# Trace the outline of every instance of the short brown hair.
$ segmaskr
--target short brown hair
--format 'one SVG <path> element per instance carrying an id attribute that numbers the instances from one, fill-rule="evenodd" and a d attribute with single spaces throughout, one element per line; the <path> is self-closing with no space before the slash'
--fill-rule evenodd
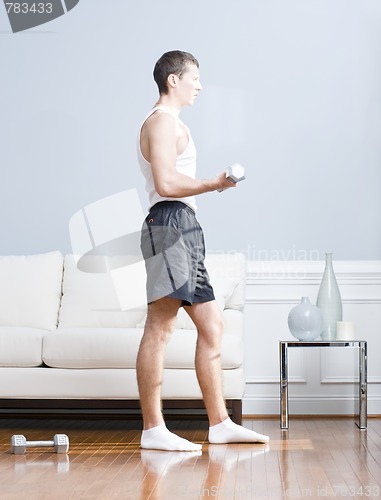
<path id="1" fill-rule="evenodd" d="M 180 79 L 182 75 L 187 69 L 187 65 L 192 64 L 198 67 L 200 66 L 196 58 L 190 53 L 177 50 L 164 53 L 156 63 L 153 72 L 154 79 L 158 87 L 160 94 L 167 94 L 168 92 L 167 79 L 170 74 L 176 74 Z"/>

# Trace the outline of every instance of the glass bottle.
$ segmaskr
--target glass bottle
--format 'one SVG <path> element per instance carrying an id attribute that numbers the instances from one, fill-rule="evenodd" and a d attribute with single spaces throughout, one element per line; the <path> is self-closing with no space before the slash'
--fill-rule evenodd
<path id="1" fill-rule="evenodd" d="M 340 291 L 337 282 L 332 263 L 332 253 L 326 253 L 326 257 L 325 268 L 318 294 L 316 305 L 321 309 L 323 316 L 323 330 L 321 335 L 322 339 L 328 341 L 336 339 L 336 327 L 337 321 L 342 321 L 342 303 Z"/>

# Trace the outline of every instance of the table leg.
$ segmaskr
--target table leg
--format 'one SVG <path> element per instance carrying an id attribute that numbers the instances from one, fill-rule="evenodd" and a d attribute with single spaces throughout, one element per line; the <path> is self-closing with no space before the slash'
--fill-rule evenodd
<path id="1" fill-rule="evenodd" d="M 281 429 L 288 429 L 289 424 L 288 421 L 288 361 L 287 342 L 280 342 L 280 409 L 281 425 Z"/>
<path id="2" fill-rule="evenodd" d="M 367 429 L 367 342 L 360 342 L 359 345 L 359 420 L 357 424 L 360 429 Z"/>

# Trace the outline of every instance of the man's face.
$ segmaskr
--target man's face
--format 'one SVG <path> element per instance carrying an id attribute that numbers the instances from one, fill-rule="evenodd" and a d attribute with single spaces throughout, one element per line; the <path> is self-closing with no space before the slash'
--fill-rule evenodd
<path id="1" fill-rule="evenodd" d="M 200 77 L 199 70 L 196 65 L 188 64 L 187 70 L 182 74 L 181 78 L 177 77 L 176 93 L 182 105 L 184 106 L 193 104 L 195 99 L 202 88 L 200 81 Z"/>

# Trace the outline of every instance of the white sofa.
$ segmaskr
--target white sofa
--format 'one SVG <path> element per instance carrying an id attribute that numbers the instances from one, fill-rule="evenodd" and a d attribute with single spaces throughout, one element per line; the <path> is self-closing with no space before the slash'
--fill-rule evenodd
<path id="1" fill-rule="evenodd" d="M 135 364 L 138 347 L 142 335 L 146 306 L 122 311 L 110 274 L 104 273 L 95 274 L 78 271 L 73 255 L 63 256 L 59 251 L 44 254 L 27 256 L 0 256 L 0 412 L 14 409 L 81 408 L 86 407 L 123 408 L 138 407 L 138 393 Z M 235 421 L 240 421 L 242 411 L 241 402 L 244 390 L 243 353 L 243 312 L 245 297 L 246 260 L 242 254 L 207 256 L 207 265 L 215 291 L 217 301 L 223 313 L 225 328 L 222 346 L 223 386 L 224 394 Z M 180 310 L 174 332 L 166 350 L 162 395 L 166 407 L 195 407 L 202 399 L 194 368 L 196 333 L 194 325 L 184 310 Z M 137 279 L 145 281 L 144 271 Z"/>

